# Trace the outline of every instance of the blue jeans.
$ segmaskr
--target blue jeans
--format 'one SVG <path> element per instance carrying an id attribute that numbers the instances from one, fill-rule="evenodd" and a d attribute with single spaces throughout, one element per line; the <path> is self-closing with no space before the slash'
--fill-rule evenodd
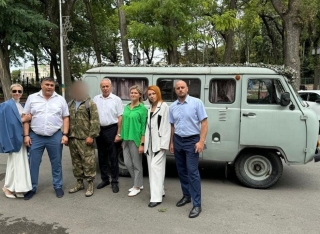
<path id="1" fill-rule="evenodd" d="M 173 139 L 174 145 L 174 152 L 176 164 L 177 169 L 181 185 L 182 191 L 184 196 L 192 198 L 194 208 L 195 207 L 201 207 L 201 181 L 199 172 L 198 168 L 199 158 L 199 153 L 195 153 L 195 144 L 200 140 L 200 136 L 198 135 L 184 138 L 179 136 L 175 134 Z"/>
<path id="2" fill-rule="evenodd" d="M 39 173 L 39 168 L 42 160 L 42 156 L 45 148 L 47 151 L 50 159 L 52 171 L 52 178 L 53 176 L 52 183 L 54 189 L 62 188 L 63 179 L 62 174 L 62 167 L 61 163 L 62 155 L 62 150 L 63 146 L 61 143 L 62 135 L 62 131 L 57 131 L 54 135 L 50 136 L 44 136 L 38 135 L 31 131 L 30 136 L 32 143 L 29 149 L 29 158 L 30 170 L 32 186 L 32 191 L 36 191 L 37 189 Z"/>

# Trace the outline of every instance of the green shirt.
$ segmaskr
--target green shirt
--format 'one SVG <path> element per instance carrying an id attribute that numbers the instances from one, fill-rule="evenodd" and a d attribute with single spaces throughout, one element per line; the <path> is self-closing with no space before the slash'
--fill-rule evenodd
<path id="1" fill-rule="evenodd" d="M 140 103 L 140 104 L 136 106 L 132 109 L 130 109 L 130 104 L 126 105 L 122 117 L 121 138 L 124 140 L 130 140 L 134 141 L 137 147 L 139 147 L 141 139 L 141 137 L 145 135 L 146 124 L 147 116 L 147 110 L 144 104 Z"/>

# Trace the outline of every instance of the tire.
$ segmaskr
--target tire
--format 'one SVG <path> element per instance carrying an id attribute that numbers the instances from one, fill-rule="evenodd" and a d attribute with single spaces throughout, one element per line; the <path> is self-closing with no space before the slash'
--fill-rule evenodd
<path id="1" fill-rule="evenodd" d="M 235 169 L 236 175 L 240 182 L 244 185 L 251 188 L 264 189 L 268 188 L 272 186 L 281 178 L 283 171 L 283 167 L 282 162 L 278 155 L 270 151 L 255 150 L 253 151 L 249 151 L 242 154 L 238 157 L 235 163 Z"/>
<path id="2" fill-rule="evenodd" d="M 118 150 L 117 149 L 118 157 L 119 173 L 120 176 L 128 176 L 130 175 L 129 172 L 126 167 L 124 163 L 123 152 L 123 150 L 121 146 L 121 143 L 120 143 L 117 148 Z"/>

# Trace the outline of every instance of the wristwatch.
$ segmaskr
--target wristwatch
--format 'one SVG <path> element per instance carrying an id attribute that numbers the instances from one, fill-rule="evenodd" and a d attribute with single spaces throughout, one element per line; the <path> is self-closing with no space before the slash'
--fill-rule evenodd
<path id="1" fill-rule="evenodd" d="M 117 136 L 121 137 L 121 134 L 117 134 Z"/>
<path id="2" fill-rule="evenodd" d="M 63 137 L 64 136 L 68 137 L 68 133 L 63 133 Z"/>
<path id="3" fill-rule="evenodd" d="M 139 144 L 142 146 L 144 146 L 144 143 Z"/>

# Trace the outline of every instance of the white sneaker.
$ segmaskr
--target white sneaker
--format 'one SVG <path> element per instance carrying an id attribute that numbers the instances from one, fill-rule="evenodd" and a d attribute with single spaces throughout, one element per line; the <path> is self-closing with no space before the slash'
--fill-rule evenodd
<path id="1" fill-rule="evenodd" d="M 134 187 L 133 187 L 128 190 L 129 192 L 133 191 Z M 143 190 L 145 188 L 142 186 L 141 185 L 140 190 Z"/>
<path id="2" fill-rule="evenodd" d="M 136 196 L 136 195 L 140 193 L 141 190 L 139 189 L 134 189 L 127 195 L 130 197 Z"/>

